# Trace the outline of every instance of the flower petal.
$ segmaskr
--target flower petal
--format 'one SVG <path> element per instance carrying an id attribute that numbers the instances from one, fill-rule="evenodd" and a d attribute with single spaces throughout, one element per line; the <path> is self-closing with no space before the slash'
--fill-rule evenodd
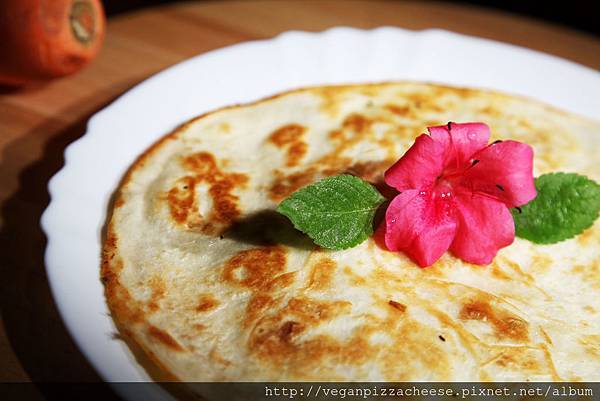
<path id="1" fill-rule="evenodd" d="M 476 264 L 490 264 L 498 250 L 511 244 L 515 235 L 513 218 L 509 210 L 503 203 L 483 194 L 471 194 L 463 193 L 455 197 L 457 229 L 454 240 L 450 246 L 451 253 L 465 261 Z"/>
<path id="2" fill-rule="evenodd" d="M 415 190 L 408 190 L 400 194 L 392 201 L 387 210 L 385 221 L 386 225 L 385 240 L 386 247 L 393 251 L 403 251 L 422 267 L 429 266 L 439 259 L 452 243 L 456 229 L 456 224 L 450 212 L 450 206 L 448 202 L 434 201 L 430 192 Z"/>
<path id="3" fill-rule="evenodd" d="M 443 145 L 447 150 L 444 161 L 444 163 L 448 168 L 457 170 L 466 163 L 470 163 L 471 156 L 478 151 L 482 149 L 487 145 L 490 135 L 490 129 L 485 123 L 449 123 L 446 125 L 429 127 L 428 130 L 432 138 L 437 142 Z"/>
<path id="4" fill-rule="evenodd" d="M 533 150 L 529 145 L 516 141 L 508 140 L 498 143 L 492 144 L 474 155 L 473 158 L 479 161 L 465 173 L 463 183 L 473 191 L 486 193 L 504 202 L 509 208 L 526 204 L 536 196 L 533 174 Z"/>
<path id="5" fill-rule="evenodd" d="M 428 135 L 423 134 L 416 138 L 415 142 L 401 158 L 385 172 L 384 177 L 386 184 L 402 191 L 409 189 L 414 189 L 431 186 L 435 180 L 441 173 L 443 169 L 443 156 L 445 151 L 444 147 L 435 141 Z"/>

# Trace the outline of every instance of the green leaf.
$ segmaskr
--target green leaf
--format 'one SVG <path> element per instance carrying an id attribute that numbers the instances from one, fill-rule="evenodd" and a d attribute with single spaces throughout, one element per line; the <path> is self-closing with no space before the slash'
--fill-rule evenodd
<path id="1" fill-rule="evenodd" d="M 296 228 L 311 237 L 316 244 L 322 247 L 332 249 L 346 249 L 357 245 L 369 237 L 373 232 L 373 218 L 378 207 L 386 200 L 373 186 L 359 178 L 349 175 L 339 175 L 324 179 L 297 191 L 281 202 L 276 210 L 290 219 Z"/>
<path id="2" fill-rule="evenodd" d="M 512 211 L 515 222 L 516 235 L 538 244 L 549 244 L 559 242 L 573 237 L 592 225 L 597 217 L 600 210 L 600 185 L 584 176 L 572 173 L 552 173 L 543 175 L 535 179 L 535 185 L 538 193 L 535 199 L 521 208 L 522 214 L 513 209 Z"/>

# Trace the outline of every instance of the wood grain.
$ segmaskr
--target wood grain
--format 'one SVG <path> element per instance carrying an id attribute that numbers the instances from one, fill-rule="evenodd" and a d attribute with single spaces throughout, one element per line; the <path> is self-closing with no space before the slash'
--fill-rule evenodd
<path id="1" fill-rule="evenodd" d="M 0 218 L 0 245 L 3 258 L 0 297 L 2 316 L 0 323 L 0 381 L 100 380 L 67 334 L 52 300 L 43 265 L 45 239 L 38 225 L 39 217 L 50 200 L 45 187 L 48 180 L 63 164 L 62 153 L 66 145 L 83 134 L 87 120 L 95 112 L 137 83 L 160 70 L 199 53 L 252 39 L 268 38 L 290 29 L 316 31 L 339 25 L 367 28 L 387 25 L 413 29 L 440 28 L 510 43 L 563 57 L 596 69 L 600 69 L 600 43 L 596 38 L 574 31 L 521 17 L 480 8 L 444 3 L 416 1 L 242 1 L 187 3 L 148 9 L 119 16 L 109 21 L 107 38 L 102 51 L 93 64 L 77 75 L 18 91 L 3 89 L 0 94 L 0 200 L 3 209 Z M 49 394 L 41 392 L 38 399 L 50 399 Z M 94 185 L 92 180 L 81 185 Z"/>

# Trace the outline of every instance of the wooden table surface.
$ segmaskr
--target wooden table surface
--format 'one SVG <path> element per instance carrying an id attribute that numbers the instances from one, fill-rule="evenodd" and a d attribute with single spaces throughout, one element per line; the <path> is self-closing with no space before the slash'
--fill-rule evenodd
<path id="1" fill-rule="evenodd" d="M 98 58 L 81 73 L 34 88 L 19 91 L 1 90 L 0 95 L 0 242 L 2 258 L 0 286 L 0 381 L 98 381 L 99 377 L 85 360 L 67 333 L 51 297 L 44 269 L 43 257 L 45 238 L 39 227 L 39 217 L 50 200 L 45 187 L 49 178 L 62 167 L 64 146 L 83 135 L 89 117 L 125 91 L 149 76 L 173 64 L 197 54 L 247 40 L 270 37 L 290 29 L 316 31 L 339 25 L 367 28 L 387 25 L 413 29 L 440 28 L 515 44 L 566 58 L 600 70 L 600 42 L 597 38 L 564 28 L 517 16 L 481 8 L 436 2 L 410 1 L 325 1 L 222 1 L 180 4 L 144 9 L 110 19 L 105 44 Z M 37 394 L 40 400 L 51 399 L 53 395 L 43 391 Z"/>

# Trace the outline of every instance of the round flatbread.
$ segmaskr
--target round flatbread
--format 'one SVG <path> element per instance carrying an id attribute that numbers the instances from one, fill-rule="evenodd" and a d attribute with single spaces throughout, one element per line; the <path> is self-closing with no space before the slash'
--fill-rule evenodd
<path id="1" fill-rule="evenodd" d="M 427 127 L 454 122 L 481 121 L 491 126 L 492 140 L 509 138 L 530 144 L 535 150 L 534 175 L 555 171 L 577 172 L 600 181 L 600 166 L 594 153 L 600 142 L 600 124 L 527 99 L 488 91 L 447 87 L 421 83 L 402 82 L 366 85 L 322 87 L 297 90 L 254 103 L 222 109 L 193 119 L 159 141 L 135 162 L 117 191 L 104 242 L 102 276 L 108 305 L 122 335 L 136 344 L 168 377 L 184 381 L 511 381 L 600 380 L 600 222 L 575 238 L 552 245 L 537 245 L 517 238 L 512 245 L 501 250 L 490 266 L 474 266 L 447 254 L 429 268 L 420 268 L 403 254 L 384 251 L 371 239 L 352 249 L 333 251 L 318 248 L 274 210 L 280 201 L 296 190 L 323 177 L 346 172 L 380 185 L 383 172 L 398 159 Z"/>

